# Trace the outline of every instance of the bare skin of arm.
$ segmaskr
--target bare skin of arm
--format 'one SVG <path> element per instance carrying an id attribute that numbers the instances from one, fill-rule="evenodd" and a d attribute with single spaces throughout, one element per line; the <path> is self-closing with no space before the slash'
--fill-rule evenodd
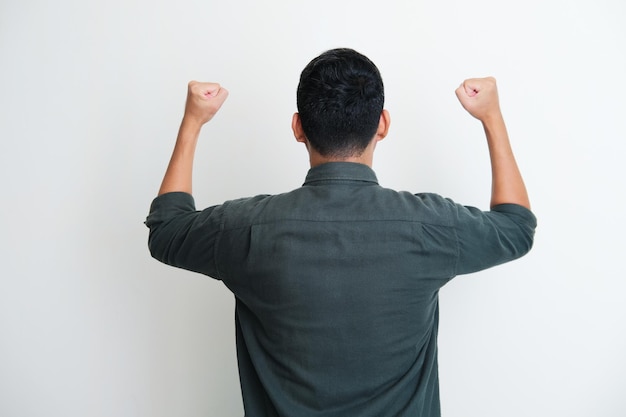
<path id="1" fill-rule="evenodd" d="M 192 182 L 193 162 L 198 139 L 202 126 L 207 122 L 212 119 L 228 96 L 228 91 L 215 83 L 202 83 L 193 81 L 188 84 L 188 92 L 184 115 L 178 134 L 174 150 L 160 188 L 158 195 L 173 192 L 181 192 L 192 193 Z"/>
<path id="2" fill-rule="evenodd" d="M 500 108 L 495 78 L 468 79 L 456 90 L 456 94 L 463 107 L 474 117 L 482 123 L 487 139 L 492 170 L 492 190 L 490 207 L 506 203 L 516 204 L 530 208 L 529 198 L 512 150 L 503 117 Z M 215 83 L 202 83 L 193 81 L 189 83 L 184 116 L 178 134 L 175 147 L 159 191 L 159 195 L 171 192 L 181 192 L 192 193 L 192 178 L 193 162 L 198 139 L 202 126 L 213 118 L 228 96 L 228 91 Z"/>
<path id="3" fill-rule="evenodd" d="M 489 150 L 492 174 L 492 186 L 490 207 L 506 203 L 517 204 L 530 209 L 530 203 L 524 182 L 514 156 L 509 139 L 505 123 L 500 109 L 496 81 L 493 77 L 472 79 L 465 80 L 461 86 L 456 90 L 456 94 L 463 107 L 474 117 L 482 123 L 485 133 Z"/>

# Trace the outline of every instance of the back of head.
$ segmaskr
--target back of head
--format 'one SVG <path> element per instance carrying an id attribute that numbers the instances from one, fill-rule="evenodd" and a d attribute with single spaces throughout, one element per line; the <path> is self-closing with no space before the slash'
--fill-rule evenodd
<path id="1" fill-rule="evenodd" d="M 384 103 L 384 89 L 381 75 L 373 62 L 363 55 L 351 49 L 342 48 L 327 51 L 311 61 L 302 72 L 297 92 L 297 105 L 303 130 L 311 146 L 323 156 L 340 158 L 360 155 L 373 138 L 376 133 Z"/>

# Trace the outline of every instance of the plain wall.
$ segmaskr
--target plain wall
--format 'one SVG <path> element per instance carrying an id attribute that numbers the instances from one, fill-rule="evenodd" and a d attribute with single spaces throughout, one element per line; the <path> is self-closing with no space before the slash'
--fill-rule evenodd
<path id="1" fill-rule="evenodd" d="M 188 80 L 218 81 L 231 91 L 227 103 L 202 134 L 196 160 L 194 192 L 199 208 L 246 195 L 287 191 L 301 185 L 309 165 L 304 147 L 294 140 L 290 128 L 299 73 L 310 59 L 327 49 L 346 45 L 365 53 L 381 68 L 392 122 L 390 136 L 378 145 L 374 167 L 383 186 L 404 190 L 436 192 L 465 204 L 488 208 L 490 178 L 487 151 L 480 124 L 463 111 L 453 92 L 465 77 L 496 75 L 509 131 L 539 222 L 534 250 L 519 261 L 453 280 L 441 291 L 440 362 L 443 416 L 520 416 L 616 417 L 626 415 L 626 313 L 624 197 L 626 136 L 626 4 L 622 0 L 505 2 L 493 0 L 461 1 L 217 1 L 203 0 L 161 1 L 131 0 L 83 1 L 3 0 L 0 4 L 0 277 L 0 416 L 74 416 L 243 416 L 235 355 L 233 298 L 222 284 L 207 277 L 161 265 L 149 257 L 144 220 L 168 162 L 182 113 Z"/>

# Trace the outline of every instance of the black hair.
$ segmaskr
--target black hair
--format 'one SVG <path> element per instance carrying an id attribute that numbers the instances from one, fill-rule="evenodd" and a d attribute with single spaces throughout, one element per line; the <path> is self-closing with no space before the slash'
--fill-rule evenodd
<path id="1" fill-rule="evenodd" d="M 323 156 L 342 157 L 360 155 L 371 141 L 376 133 L 384 103 L 384 88 L 382 78 L 378 69 L 370 59 L 352 49 L 341 48 L 330 50 L 313 59 L 302 71 L 297 91 L 297 105 L 303 130 L 311 146 Z"/>

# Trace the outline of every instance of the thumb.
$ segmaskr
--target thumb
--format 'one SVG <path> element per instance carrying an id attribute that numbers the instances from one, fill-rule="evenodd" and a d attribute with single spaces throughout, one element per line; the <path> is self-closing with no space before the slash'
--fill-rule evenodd
<path id="1" fill-rule="evenodd" d="M 203 82 L 191 81 L 188 86 L 189 93 L 190 95 L 199 96 L 203 97 L 207 99 L 216 96 L 219 92 L 221 88 L 220 84 L 216 83 Z"/>
<path id="2" fill-rule="evenodd" d="M 219 84 L 212 83 L 208 83 L 207 82 L 206 87 L 203 91 L 203 95 L 207 98 L 216 97 L 223 90 Z"/>
<path id="3" fill-rule="evenodd" d="M 471 80 L 467 80 L 463 82 L 462 86 L 464 90 L 466 95 L 469 97 L 473 97 L 477 95 L 479 91 L 478 86 L 471 82 Z"/>

